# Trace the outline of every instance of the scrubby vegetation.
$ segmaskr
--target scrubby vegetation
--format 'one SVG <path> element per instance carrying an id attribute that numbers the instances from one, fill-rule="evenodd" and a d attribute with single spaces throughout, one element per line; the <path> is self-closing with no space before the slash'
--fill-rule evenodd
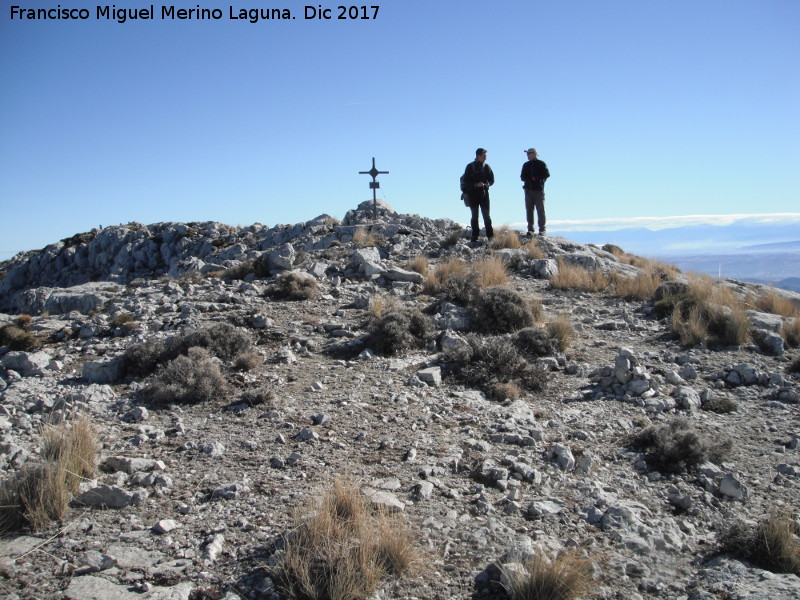
<path id="1" fill-rule="evenodd" d="M 0 346 L 8 346 L 11 350 L 18 351 L 33 351 L 41 348 L 41 340 L 31 332 L 30 327 L 33 318 L 28 315 L 19 315 L 13 323 L 9 323 L 0 328 Z"/>
<path id="2" fill-rule="evenodd" d="M 720 535 L 720 552 L 733 555 L 748 561 L 764 569 L 777 573 L 791 573 L 800 576 L 800 544 L 798 540 L 798 523 L 790 514 L 775 512 L 755 525 L 737 521 Z"/>
<path id="3" fill-rule="evenodd" d="M 204 348 L 196 346 L 188 348 L 187 355 L 181 355 L 159 368 L 147 387 L 144 394 L 157 404 L 172 403 L 203 403 L 224 397 L 227 391 L 227 383 L 218 363 L 213 360 L 210 353 Z"/>
<path id="4" fill-rule="evenodd" d="M 547 380 L 547 371 L 527 361 L 520 352 L 511 336 L 500 336 L 488 337 L 471 334 L 465 337 L 466 343 L 450 346 L 444 351 L 445 358 L 454 377 L 468 386 L 483 390 L 494 396 L 503 392 L 495 392 L 498 386 L 512 383 L 522 389 L 533 391 L 542 390 Z"/>
<path id="5" fill-rule="evenodd" d="M 311 300 L 319 298 L 319 290 L 317 281 L 313 276 L 306 274 L 292 271 L 277 276 L 274 281 L 268 287 L 266 294 L 275 297 L 288 300 Z"/>
<path id="6" fill-rule="evenodd" d="M 387 355 L 397 354 L 401 352 L 423 347 L 433 339 L 434 329 L 431 319 L 418 310 L 410 308 L 400 308 L 386 311 L 381 317 L 374 320 L 370 326 L 370 335 L 367 343 L 369 347 L 377 353 Z"/>
<path id="7" fill-rule="evenodd" d="M 473 328 L 478 331 L 495 334 L 500 333 L 510 333 L 534 325 L 534 316 L 532 308 L 522 295 L 508 287 L 496 286 L 481 291 L 475 299 L 472 310 Z"/>
<path id="8" fill-rule="evenodd" d="M 243 357 L 238 363 L 239 369 L 246 364 L 254 349 L 253 341 L 247 331 L 227 323 L 222 322 L 190 330 L 183 334 L 164 339 L 151 339 L 128 348 L 124 355 L 127 372 L 132 375 L 145 376 L 150 374 L 158 367 L 182 355 L 187 355 L 190 348 L 197 347 L 206 349 L 210 355 L 224 362 L 231 362 Z"/>
<path id="9" fill-rule="evenodd" d="M 696 466 L 706 461 L 717 462 L 723 460 L 730 450 L 732 445 L 731 441 L 717 437 L 713 439 L 702 433 L 687 419 L 681 417 L 673 419 L 667 424 L 649 426 L 631 438 L 631 446 L 644 451 L 646 460 L 650 468 L 667 473 L 677 473 Z"/>
<path id="10" fill-rule="evenodd" d="M 397 577 L 411 570 L 420 558 L 420 551 L 406 522 L 400 517 L 384 512 L 371 510 L 368 502 L 353 483 L 337 479 L 324 494 L 318 506 L 310 506 L 297 515 L 295 528 L 285 541 L 285 550 L 282 560 L 275 569 L 281 591 L 291 598 L 301 600 L 364 600 L 373 594 L 382 580 L 388 577 Z"/>

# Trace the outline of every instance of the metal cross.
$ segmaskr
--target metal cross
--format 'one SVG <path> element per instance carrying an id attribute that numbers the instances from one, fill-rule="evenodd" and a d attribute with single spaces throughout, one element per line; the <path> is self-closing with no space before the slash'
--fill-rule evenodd
<path id="1" fill-rule="evenodd" d="M 371 170 L 359 172 L 359 174 L 366 174 L 371 175 L 373 180 L 370 184 L 370 187 L 373 191 L 373 209 L 374 217 L 377 221 L 377 211 L 376 190 L 380 188 L 380 183 L 376 180 L 377 174 L 388 174 L 388 171 L 377 171 L 375 164 L 375 159 L 373 156 L 372 161 L 372 166 Z"/>

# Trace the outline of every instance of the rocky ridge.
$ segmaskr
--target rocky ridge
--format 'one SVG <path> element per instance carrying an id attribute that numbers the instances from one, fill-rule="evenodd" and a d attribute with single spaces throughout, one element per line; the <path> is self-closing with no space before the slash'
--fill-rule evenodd
<path id="1" fill-rule="evenodd" d="M 454 222 L 399 214 L 383 203 L 375 220 L 370 201 L 349 212 L 341 224 L 326 216 L 292 226 L 231 228 L 215 223 L 118 226 L 76 236 L 2 265 L 0 327 L 20 313 L 32 314 L 31 331 L 50 340 L 38 351 L 0 350 L 0 468 L 12 474 L 41 451 L 41 425 L 79 412 L 91 415 L 103 442 L 98 480 L 85 483 L 67 518 L 49 530 L 0 539 L 0 589 L 8 598 L 226 598 L 279 599 L 270 571 L 296 508 L 312 500 L 334 476 L 348 475 L 380 502 L 404 513 L 419 535 L 428 568 L 385 585 L 374 598 L 504 598 L 496 565 L 509 564 L 533 552 L 578 549 L 594 559 L 596 586 L 589 598 L 710 600 L 717 597 L 790 599 L 800 596 L 798 576 L 773 574 L 714 551 L 720 530 L 737 518 L 755 522 L 776 509 L 796 510 L 800 483 L 798 378 L 786 371 L 793 352 L 776 339 L 783 318 L 756 312 L 748 314 L 760 345 L 715 349 L 678 346 L 648 302 L 630 302 L 610 295 L 553 290 L 547 281 L 558 270 L 558 261 L 633 276 L 639 271 L 610 252 L 558 238 L 537 240 L 547 257 L 533 260 L 525 249 L 492 251 L 470 245 Z M 470 311 L 453 303 L 440 303 L 431 318 L 440 333 L 436 346 L 387 359 L 366 349 L 369 304 L 377 295 L 402 305 L 427 308 L 433 299 L 421 293 L 422 278 L 406 264 L 421 253 L 434 265 L 451 257 L 473 260 L 490 252 L 503 258 L 512 274 L 510 288 L 541 300 L 547 315 L 567 314 L 576 336 L 569 350 L 539 360 L 550 371 L 546 389 L 501 402 L 450 380 L 439 353 L 443 340 L 457 338 L 470 329 Z M 257 368 L 229 375 L 232 391 L 210 403 L 153 407 L 144 396 L 145 381 L 125 374 L 122 356 L 133 345 L 220 321 L 233 324 L 252 335 L 260 359 Z M 730 438 L 734 446 L 726 461 L 675 474 L 657 472 L 625 441 L 647 424 L 666 422 L 683 415 L 709 436 Z M 322 293 L 318 300 L 283 301 L 264 295 L 273 278 L 290 270 L 315 279 Z M 268 388 L 275 398 L 259 406 L 242 400 L 254 388 Z M 261 272 L 233 281 L 220 273 L 256 264 Z M 729 414 L 703 410 L 706 403 L 725 400 L 736 406 Z M 359 230 L 370 231 L 378 245 L 362 248 L 352 240 Z M 124 328 L 115 317 L 128 314 L 139 328 Z M 738 294 L 760 288 L 728 281 Z"/>

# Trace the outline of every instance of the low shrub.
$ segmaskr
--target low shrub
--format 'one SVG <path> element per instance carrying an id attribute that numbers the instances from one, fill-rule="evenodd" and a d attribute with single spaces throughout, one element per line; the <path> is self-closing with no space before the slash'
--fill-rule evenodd
<path id="1" fill-rule="evenodd" d="M 472 309 L 472 320 L 474 329 L 485 333 L 510 333 L 534 325 L 534 315 L 529 304 L 521 294 L 507 287 L 501 286 L 494 286 L 480 292 L 474 302 Z"/>
<path id="2" fill-rule="evenodd" d="M 504 578 L 507 582 L 507 588 L 515 600 L 572 600 L 583 596 L 590 591 L 592 582 L 592 562 L 574 552 L 562 553 L 552 560 L 538 552 L 523 565 L 523 570 L 509 569 L 504 571 Z"/>
<path id="3" fill-rule="evenodd" d="M 737 405 L 735 401 L 727 397 L 713 396 L 702 405 L 702 409 L 719 414 L 728 414 L 737 410 Z"/>
<path id="4" fill-rule="evenodd" d="M 793 373 L 800 373 L 800 357 L 797 357 L 791 362 L 787 368 L 788 372 Z"/>
<path id="5" fill-rule="evenodd" d="M 444 352 L 444 357 L 453 376 L 468 386 L 480 389 L 491 395 L 498 385 L 513 383 L 521 389 L 536 391 L 543 389 L 547 380 L 547 371 L 528 362 L 522 355 L 510 336 L 483 337 L 472 334 L 465 337 L 467 344 L 448 347 Z"/>
<path id="6" fill-rule="evenodd" d="M 206 349 L 199 347 L 190 347 L 186 355 L 181 355 L 159 368 L 152 380 L 144 391 L 157 404 L 171 403 L 197 403 L 208 402 L 221 397 L 227 393 L 227 384 L 218 364 L 212 358 Z"/>
<path id="7" fill-rule="evenodd" d="M 551 356 L 555 354 L 558 348 L 556 342 L 549 332 L 543 328 L 529 327 L 521 330 L 516 333 L 513 339 L 516 346 L 523 356 L 529 359 L 535 359 L 540 357 Z"/>
<path id="8" fill-rule="evenodd" d="M 646 460 L 650 468 L 667 473 L 677 473 L 708 461 L 717 462 L 723 460 L 733 446 L 730 440 L 717 437 L 713 440 L 697 430 L 693 424 L 683 417 L 673 419 L 667 424 L 649 426 L 631 438 L 631 446 L 644 450 Z"/>
<path id="9" fill-rule="evenodd" d="M 313 276 L 294 272 L 288 272 L 277 276 L 275 280 L 266 290 L 267 295 L 289 300 L 312 300 L 319 298 L 319 290 L 317 281 Z"/>
<path id="10" fill-rule="evenodd" d="M 247 331 L 224 322 L 220 322 L 189 330 L 182 334 L 166 339 L 151 339 L 128 348 L 124 355 L 125 366 L 128 374 L 138 376 L 149 375 L 159 366 L 182 355 L 187 355 L 190 348 L 197 347 L 206 349 L 211 355 L 225 362 L 235 361 L 240 356 L 244 356 L 243 361 L 247 362 L 247 357 L 252 355 L 254 348 L 253 340 Z"/>
<path id="11" fill-rule="evenodd" d="M 9 323 L 0 328 L 0 346 L 8 346 L 11 350 L 28 352 L 33 351 L 41 347 L 41 341 L 27 329 L 16 324 Z"/>
<path id="12" fill-rule="evenodd" d="M 432 340 L 435 329 L 430 319 L 419 310 L 408 308 L 391 309 L 371 323 L 369 330 L 370 334 L 367 343 L 368 347 L 380 354 L 389 355 L 423 347 Z"/>
<path id="13" fill-rule="evenodd" d="M 798 524 L 790 514 L 773 512 L 769 517 L 754 525 L 748 524 L 740 521 L 733 524 L 720 535 L 720 553 L 730 554 L 748 561 L 764 569 L 777 573 L 791 573 L 800 576 L 800 545 L 798 541 Z"/>
<path id="14" fill-rule="evenodd" d="M 296 524 L 291 534 L 286 537 L 284 555 L 275 570 L 275 578 L 281 592 L 291 598 L 301 600 L 365 600 L 374 593 L 383 578 L 398 576 L 410 570 L 418 559 L 420 552 L 404 520 L 386 512 L 372 512 L 366 499 L 357 490 L 353 483 L 337 479 L 323 495 L 318 506 L 310 506 L 296 515 Z"/>

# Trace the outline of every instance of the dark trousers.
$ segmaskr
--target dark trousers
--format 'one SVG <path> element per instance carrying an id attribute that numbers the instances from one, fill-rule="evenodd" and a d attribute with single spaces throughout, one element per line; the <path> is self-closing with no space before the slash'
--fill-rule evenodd
<path id="1" fill-rule="evenodd" d="M 540 191 L 525 189 L 525 202 L 527 225 L 527 232 L 535 232 L 533 214 L 535 209 L 538 222 L 539 233 L 546 232 L 546 219 L 544 203 L 545 199 L 544 191 Z"/>
<path id="2" fill-rule="evenodd" d="M 480 230 L 479 225 L 478 214 L 479 208 L 482 215 L 487 239 L 493 239 L 493 233 L 492 223 L 490 215 L 490 202 L 488 193 L 479 198 L 470 196 L 471 222 L 471 227 L 472 231 L 471 236 L 472 241 L 478 240 Z"/>

